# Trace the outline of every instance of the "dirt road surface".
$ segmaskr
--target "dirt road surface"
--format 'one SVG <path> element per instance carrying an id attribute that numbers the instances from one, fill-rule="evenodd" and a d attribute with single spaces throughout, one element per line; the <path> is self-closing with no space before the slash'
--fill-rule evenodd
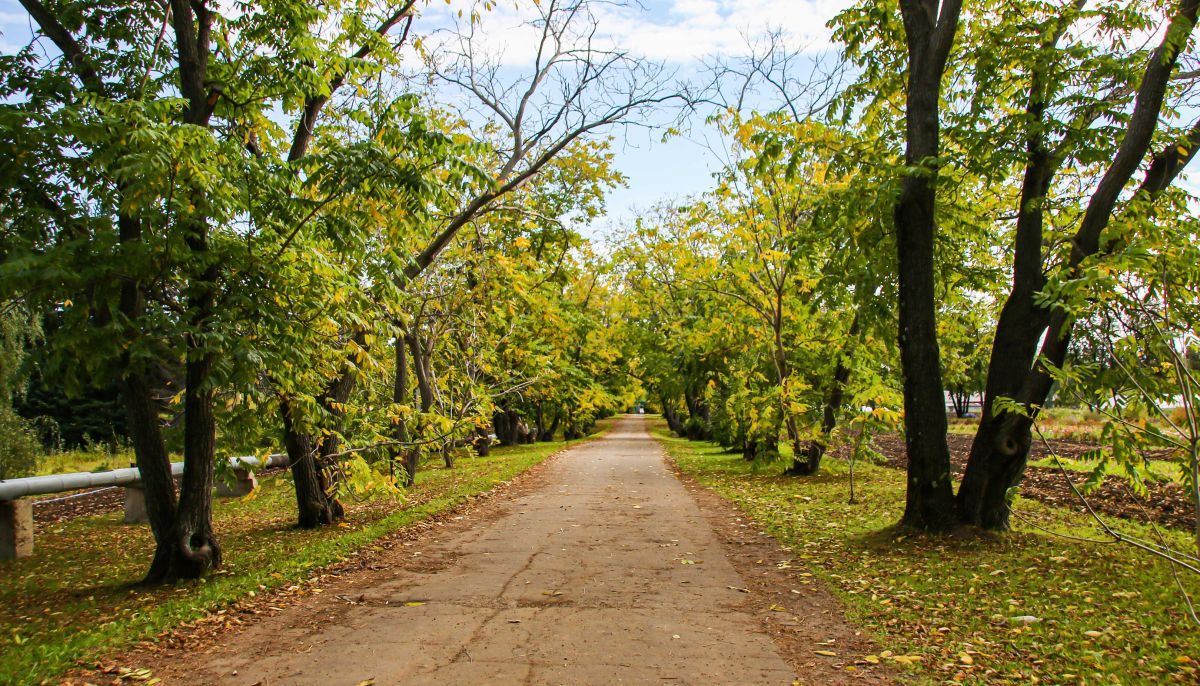
<path id="1" fill-rule="evenodd" d="M 154 671 L 168 683 L 358 685 L 363 684 L 780 684 L 880 680 L 859 672 L 855 678 L 813 654 L 813 644 L 779 639 L 765 618 L 767 597 L 746 587 L 770 582 L 770 573 L 754 571 L 749 584 L 733 564 L 763 564 L 759 541 L 731 555 L 729 535 L 720 535 L 696 500 L 670 470 L 641 417 L 627 417 L 601 439 L 573 448 L 543 467 L 534 486 L 505 500 L 483 521 L 451 527 L 390 551 L 375 573 L 339 581 L 316 596 L 193 650 L 165 659 Z M 801 639 L 815 642 L 834 634 L 853 642 L 856 633 L 835 611 L 807 609 L 816 618 L 816 634 Z M 805 617 L 792 615 L 790 625 L 805 631 Z M 827 593 L 818 605 L 829 606 Z"/>

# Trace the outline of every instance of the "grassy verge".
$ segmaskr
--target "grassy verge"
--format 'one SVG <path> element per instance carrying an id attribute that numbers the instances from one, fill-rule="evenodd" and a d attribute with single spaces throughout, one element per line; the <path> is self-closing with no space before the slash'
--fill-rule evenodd
<path id="1" fill-rule="evenodd" d="M 102 450 L 73 450 L 44 455 L 38 458 L 36 475 L 46 475 L 76 472 L 83 472 L 102 471 L 123 468 L 132 466 L 135 460 L 132 451 L 124 450 L 116 453 L 112 453 Z M 177 460 L 182 458 L 173 456 Z"/>
<path id="2" fill-rule="evenodd" d="M 307 531 L 295 528 L 294 495 L 289 477 L 283 475 L 263 481 L 255 498 L 217 501 L 214 523 L 225 552 L 223 568 L 206 578 L 158 590 L 132 587 L 144 572 L 153 543 L 148 527 L 123 525 L 121 513 L 75 519 L 48 529 L 40 526 L 32 558 L 0 563 L 0 683 L 28 684 L 55 678 L 81 659 L 94 659 L 199 617 L 246 595 L 304 579 L 313 569 L 334 563 L 386 534 L 455 506 L 532 467 L 574 441 L 494 449 L 490 458 L 462 458 L 453 471 L 432 466 L 420 474 L 405 503 L 380 499 L 347 504 L 347 520 L 338 526 Z"/>
<path id="3" fill-rule="evenodd" d="M 1182 485 L 1185 481 L 1185 471 L 1182 465 L 1178 463 L 1164 460 L 1156 460 L 1148 463 L 1148 474 L 1145 478 L 1155 481 L 1173 481 Z M 1064 457 L 1060 457 L 1057 461 L 1050 456 L 1039 460 L 1030 460 L 1029 465 L 1054 469 L 1061 467 L 1073 472 L 1089 473 L 1093 471 L 1095 464 L 1090 462 Z M 1126 478 L 1118 475 L 1114 478 Z M 1115 470 L 1109 473 L 1117 474 Z"/>
<path id="4" fill-rule="evenodd" d="M 1080 542 L 1035 530 L 1029 523 L 1062 534 L 1096 538 L 1087 520 L 1069 511 L 1017 499 L 1017 531 L 1007 535 L 966 538 L 899 535 L 893 527 L 903 510 L 904 473 L 866 464 L 856 467 L 856 504 L 849 504 L 849 476 L 845 463 L 829 459 L 815 478 L 782 478 L 777 469 L 756 471 L 737 455 L 724 454 L 718 446 L 671 437 L 662 426 L 654 431 L 679 467 L 731 502 L 796 554 L 796 564 L 826 583 L 844 602 L 851 620 L 872 632 L 880 646 L 880 655 L 846 657 L 897 662 L 918 682 L 987 684 L 1070 683 L 1154 684 L 1197 681 L 1200 656 L 1200 627 L 1192 624 L 1168 563 L 1120 545 Z M 1183 531 L 1161 531 L 1170 543 L 1186 551 L 1193 545 Z M 1153 530 L 1132 523 L 1121 526 L 1130 532 L 1154 540 Z M 1189 592 L 1200 592 L 1200 579 L 1182 579 Z"/>

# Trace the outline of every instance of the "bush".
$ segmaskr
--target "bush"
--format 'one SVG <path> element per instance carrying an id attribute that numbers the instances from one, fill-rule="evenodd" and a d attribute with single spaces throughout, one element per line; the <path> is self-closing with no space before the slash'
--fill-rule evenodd
<path id="1" fill-rule="evenodd" d="M 18 478 L 33 475 L 36 471 L 40 448 L 37 436 L 11 408 L 0 405 L 0 480 Z"/>

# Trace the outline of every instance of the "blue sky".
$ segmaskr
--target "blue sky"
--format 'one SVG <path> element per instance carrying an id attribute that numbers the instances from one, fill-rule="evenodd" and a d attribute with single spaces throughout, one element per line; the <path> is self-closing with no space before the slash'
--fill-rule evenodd
<path id="1" fill-rule="evenodd" d="M 830 47 L 826 23 L 841 9 L 850 4 L 848 0 L 666 0 L 625 7 L 599 4 L 600 38 L 675 70 L 684 77 L 694 73 L 704 59 L 736 56 L 746 52 L 747 38 L 772 29 L 781 30 L 790 46 L 818 52 Z M 662 143 L 662 129 L 632 128 L 612 130 L 617 168 L 628 178 L 628 187 L 615 190 L 608 201 L 609 214 L 588 227 L 588 233 L 600 233 L 629 223 L 638 211 L 661 201 L 681 198 L 712 186 L 712 175 L 721 165 L 720 157 L 708 148 L 716 142 L 714 131 L 695 121 L 683 135 Z M 527 27 L 522 26 L 533 14 L 530 0 L 500 0 L 494 10 L 483 14 L 483 31 L 490 51 L 504 56 L 506 66 L 532 62 L 532 42 Z M 31 34 L 28 16 L 16 0 L 0 0 L 0 49 L 8 53 L 25 44 Z M 472 5 L 471 0 L 433 0 L 426 5 L 416 29 L 425 33 L 450 24 L 455 13 Z"/>
<path id="2" fill-rule="evenodd" d="M 748 37 L 756 37 L 771 29 L 781 31 L 789 46 L 817 52 L 829 47 L 829 32 L 825 24 L 850 0 L 668 0 L 621 7 L 597 3 L 600 39 L 662 64 L 685 80 L 694 75 L 703 60 L 746 54 Z M 685 127 L 685 134 L 662 142 L 663 130 L 633 127 L 612 130 L 617 169 L 629 179 L 627 187 L 614 190 L 608 201 L 608 215 L 593 223 L 585 232 L 598 235 L 631 221 L 638 211 L 663 200 L 678 199 L 704 190 L 712 186 L 712 174 L 720 168 L 722 159 L 708 148 L 716 142 L 715 132 L 698 120 Z M 531 64 L 536 36 L 520 25 L 532 16 L 531 3 L 518 4 L 501 0 L 496 9 L 482 16 L 482 31 L 491 54 L 503 54 L 505 65 Z M 421 20 L 433 26 L 449 24 L 454 14 L 471 3 L 467 0 L 452 0 L 429 4 Z"/>
<path id="3" fill-rule="evenodd" d="M 685 76 L 695 71 L 701 59 L 745 53 L 746 38 L 770 29 L 782 29 L 793 43 L 815 49 L 827 46 L 828 34 L 824 24 L 843 6 L 849 4 L 846 0 L 670 0 L 643 2 L 639 7 L 607 7 L 600 18 L 606 39 L 641 56 L 661 63 Z M 699 192 L 711 185 L 712 175 L 720 166 L 719 159 L 705 147 L 713 132 L 698 124 L 684 136 L 662 142 L 662 131 L 637 128 L 612 131 L 617 168 L 628 178 L 628 187 L 616 190 L 608 200 L 609 216 L 595 223 L 588 232 L 604 232 L 607 228 L 628 222 L 636 211 L 663 199 L 673 199 Z M 506 62 L 520 63 L 531 57 L 522 51 L 530 47 L 529 35 L 521 30 L 521 23 L 531 17 L 528 1 L 501 0 L 483 19 L 491 49 L 505 54 Z M 28 15 L 16 0 L 0 0 L 0 50 L 9 53 L 25 45 L 31 33 Z M 448 24 L 452 15 L 472 5 L 470 0 L 429 1 L 416 28 L 420 31 Z"/>

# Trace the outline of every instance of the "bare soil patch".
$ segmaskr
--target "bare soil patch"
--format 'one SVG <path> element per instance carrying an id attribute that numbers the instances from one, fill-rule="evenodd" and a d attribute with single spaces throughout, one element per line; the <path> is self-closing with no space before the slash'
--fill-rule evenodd
<path id="1" fill-rule="evenodd" d="M 1180 528 L 1192 528 L 1194 516 L 1184 487 L 1172 482 L 1159 482 L 1148 484 L 1148 495 L 1140 496 L 1123 480 L 1109 476 L 1096 491 L 1087 495 L 1087 500 L 1098 513 L 1148 523 L 1153 523 Z M 1059 469 L 1032 466 L 1027 468 L 1020 490 L 1020 496 L 1083 513 L 1086 509 L 1072 490 L 1065 474 Z M 907 466 L 903 440 L 896 433 L 874 437 L 874 445 L 886 457 L 886 466 L 903 469 Z M 948 437 L 952 467 L 957 478 L 963 475 L 973 436 L 951 433 Z M 1061 458 L 1076 458 L 1097 446 L 1077 441 L 1048 439 L 1049 447 Z M 1031 447 L 1031 461 L 1051 457 L 1047 448 L 1039 443 Z M 1078 487 L 1086 480 L 1086 475 L 1076 472 L 1068 474 Z"/>

